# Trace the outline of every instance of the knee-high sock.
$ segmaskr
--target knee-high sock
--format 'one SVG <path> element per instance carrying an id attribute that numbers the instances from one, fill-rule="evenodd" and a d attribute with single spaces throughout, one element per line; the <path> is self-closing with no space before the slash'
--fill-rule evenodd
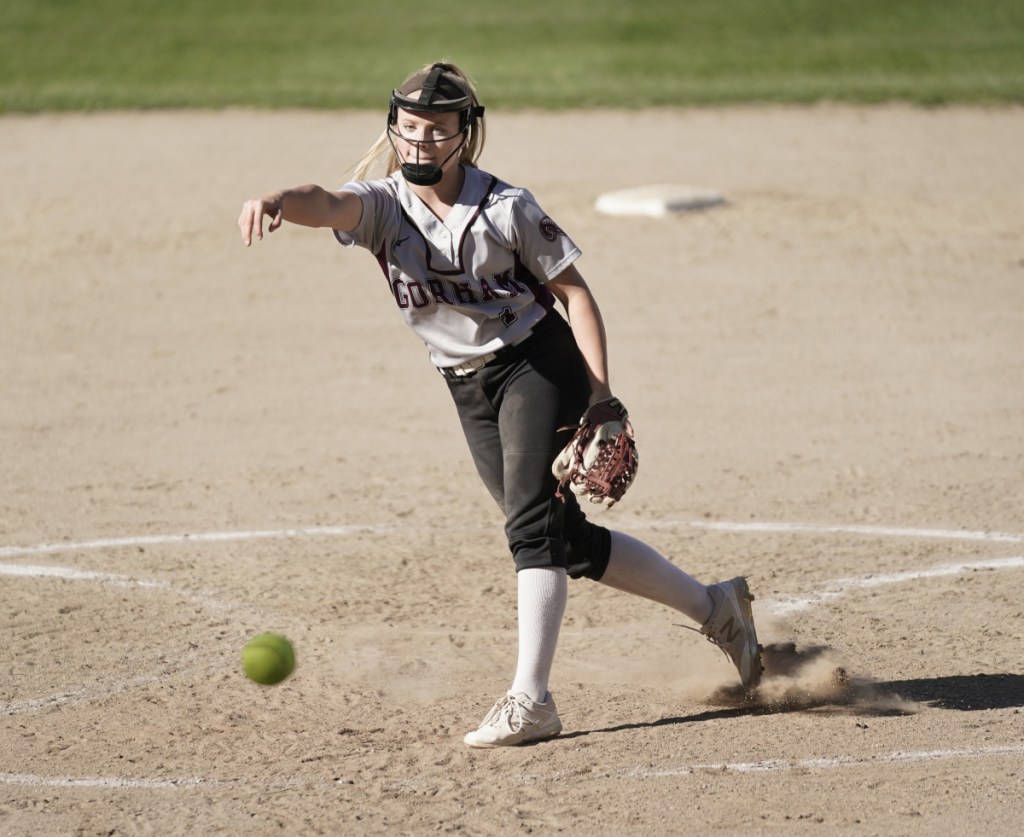
<path id="1" fill-rule="evenodd" d="M 653 600 L 683 613 L 702 626 L 711 615 L 713 604 L 705 586 L 669 561 L 650 546 L 628 535 L 612 531 L 611 536 L 611 549 L 608 567 L 599 582 L 614 588 Z"/>
<path id="2" fill-rule="evenodd" d="M 546 702 L 549 680 L 567 599 L 567 575 L 563 568 L 532 568 L 519 571 L 517 575 L 518 593 L 518 631 L 519 643 L 517 668 L 511 692 L 525 694 L 536 702 Z"/>

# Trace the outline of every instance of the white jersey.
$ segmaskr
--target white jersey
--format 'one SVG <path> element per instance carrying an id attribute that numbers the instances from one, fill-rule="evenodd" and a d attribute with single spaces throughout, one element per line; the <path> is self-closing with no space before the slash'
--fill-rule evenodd
<path id="1" fill-rule="evenodd" d="M 544 285 L 578 259 L 582 252 L 544 212 L 527 190 L 510 186 L 484 171 L 466 166 L 463 192 L 443 223 L 414 195 L 399 172 L 383 180 L 350 182 L 342 188 L 360 195 L 363 205 L 361 221 L 352 232 L 333 231 L 343 246 L 362 246 L 376 255 L 402 316 L 428 347 L 432 364 L 441 367 L 458 365 L 511 344 L 526 335 L 554 305 L 554 296 Z"/>

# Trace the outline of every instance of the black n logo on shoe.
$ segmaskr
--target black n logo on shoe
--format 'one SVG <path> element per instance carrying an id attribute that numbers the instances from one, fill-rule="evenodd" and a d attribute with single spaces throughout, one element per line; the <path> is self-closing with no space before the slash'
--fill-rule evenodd
<path id="1" fill-rule="evenodd" d="M 734 617 L 730 617 L 727 621 L 722 624 L 719 630 L 719 635 L 727 642 L 732 643 L 739 636 L 742 631 L 741 626 L 736 625 Z"/>

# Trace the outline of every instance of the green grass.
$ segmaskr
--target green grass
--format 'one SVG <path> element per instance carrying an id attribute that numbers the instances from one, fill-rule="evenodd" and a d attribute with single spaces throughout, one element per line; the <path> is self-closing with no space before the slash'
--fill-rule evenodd
<path id="1" fill-rule="evenodd" d="M 341 108 L 382 107 L 390 90 L 411 68 L 442 57 L 461 63 L 479 82 L 486 103 L 504 108 L 680 105 L 761 101 L 787 102 L 904 100 L 922 104 L 1024 102 L 1024 2 L 1020 0 L 617 0 L 416 0 L 250 0 L 230 4 L 206 0 L 5 0 L 0 5 L 0 111 L 231 106 Z"/>

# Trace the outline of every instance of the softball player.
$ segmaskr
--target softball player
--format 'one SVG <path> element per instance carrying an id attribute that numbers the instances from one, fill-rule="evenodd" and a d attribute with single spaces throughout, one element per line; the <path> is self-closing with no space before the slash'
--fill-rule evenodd
<path id="1" fill-rule="evenodd" d="M 747 584 L 742 577 L 706 587 L 639 540 L 588 521 L 574 494 L 557 495 L 552 463 L 566 441 L 566 431 L 589 406 L 610 398 L 605 330 L 597 303 L 575 264 L 582 252 L 525 189 L 515 187 L 476 167 L 484 142 L 484 110 L 468 77 L 453 64 L 436 63 L 412 73 L 391 96 L 386 129 L 355 170 L 356 179 L 336 192 L 310 185 L 270 193 L 245 202 L 239 220 L 243 243 L 262 239 L 264 215 L 271 233 L 285 222 L 332 229 L 340 245 L 366 248 L 377 258 L 400 314 L 426 345 L 430 359 L 450 391 L 479 474 L 505 516 L 505 531 L 518 578 L 518 660 L 511 686 L 464 743 L 476 748 L 513 745 L 558 735 L 562 727 L 548 684 L 567 595 L 567 578 L 585 578 L 659 602 L 686 615 L 735 663 L 744 686 L 757 686 L 762 668 Z"/>

